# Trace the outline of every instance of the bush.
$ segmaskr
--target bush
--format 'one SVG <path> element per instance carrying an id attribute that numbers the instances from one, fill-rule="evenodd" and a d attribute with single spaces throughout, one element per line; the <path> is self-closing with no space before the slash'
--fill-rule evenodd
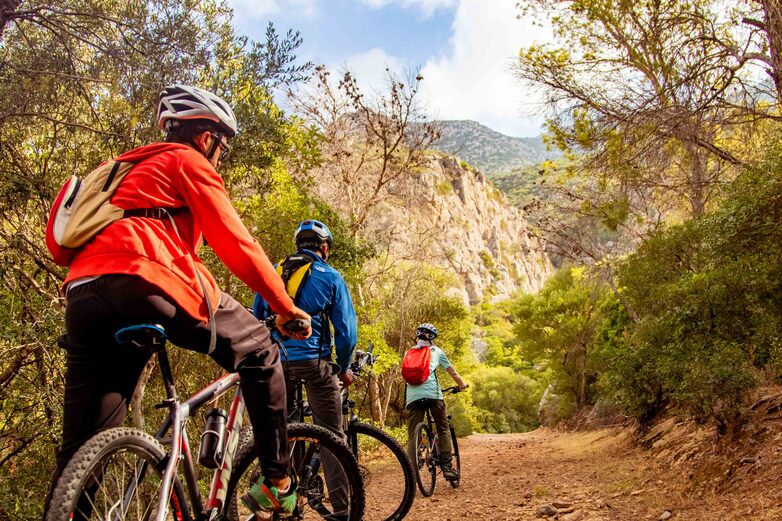
<path id="1" fill-rule="evenodd" d="M 493 367 L 483 366 L 471 373 L 470 378 L 474 386 L 472 390 L 472 399 L 474 404 L 479 410 L 477 419 L 484 431 L 500 433 L 505 432 L 522 432 L 534 429 L 538 425 L 537 408 L 542 394 L 542 390 L 538 382 L 525 375 L 515 371 L 509 367 Z"/>
<path id="2" fill-rule="evenodd" d="M 746 171 L 730 187 L 730 196 L 719 209 L 700 218 L 665 230 L 644 243 L 620 268 L 619 277 L 628 301 L 640 318 L 622 337 L 616 335 L 604 346 L 609 368 L 604 378 L 608 388 L 632 412 L 643 420 L 651 417 L 668 403 L 700 419 L 714 417 L 723 422 L 734 417 L 746 391 L 756 385 L 764 372 L 777 379 L 782 368 L 782 241 L 782 179 L 766 173 L 778 171 L 782 161 L 778 153 L 764 168 Z"/>

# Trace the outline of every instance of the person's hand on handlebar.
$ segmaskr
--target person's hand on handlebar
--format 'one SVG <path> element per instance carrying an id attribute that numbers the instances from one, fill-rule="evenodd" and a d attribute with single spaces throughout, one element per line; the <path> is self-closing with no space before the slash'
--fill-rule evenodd
<path id="1" fill-rule="evenodd" d="M 344 372 L 339 374 L 338 377 L 342 383 L 344 388 L 350 386 L 355 380 L 355 376 L 353 372 L 349 369 Z"/>
<path id="2" fill-rule="evenodd" d="M 299 340 L 308 339 L 312 332 L 311 325 L 311 316 L 297 307 L 294 306 L 289 313 L 279 313 L 274 320 L 278 331 L 284 335 Z M 293 331 L 288 328 L 288 325 L 293 321 L 302 321 L 306 324 L 306 328 L 301 330 Z"/>

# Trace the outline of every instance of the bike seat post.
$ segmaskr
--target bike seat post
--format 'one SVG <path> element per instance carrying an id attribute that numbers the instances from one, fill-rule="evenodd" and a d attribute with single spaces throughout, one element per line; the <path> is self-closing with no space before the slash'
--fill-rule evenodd
<path id="1" fill-rule="evenodd" d="M 163 380 L 167 395 L 168 401 L 175 401 L 177 398 L 174 382 L 173 374 L 171 368 L 166 349 L 163 348 L 157 352 L 158 360 Z"/>

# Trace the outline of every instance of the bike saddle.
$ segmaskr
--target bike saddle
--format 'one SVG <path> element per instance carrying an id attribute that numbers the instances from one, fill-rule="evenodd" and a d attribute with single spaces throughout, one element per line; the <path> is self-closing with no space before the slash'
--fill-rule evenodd
<path id="1" fill-rule="evenodd" d="M 142 348 L 147 348 L 156 351 L 160 350 L 165 344 L 167 336 L 163 326 L 156 324 L 138 324 L 122 328 L 115 332 L 115 339 L 118 344 L 130 344 Z"/>

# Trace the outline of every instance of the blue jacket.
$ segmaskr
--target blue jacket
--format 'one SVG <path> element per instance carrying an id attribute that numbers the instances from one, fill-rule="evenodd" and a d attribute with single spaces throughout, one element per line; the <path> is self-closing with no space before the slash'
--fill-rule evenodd
<path id="1" fill-rule="evenodd" d="M 341 372 L 346 371 L 352 359 L 354 349 L 357 342 L 357 321 L 351 298 L 346 284 L 340 273 L 329 265 L 315 253 L 308 250 L 302 250 L 310 253 L 314 259 L 309 275 L 300 288 L 296 301 L 296 305 L 312 316 L 312 335 L 306 340 L 287 339 L 283 343 L 288 353 L 280 352 L 282 360 L 295 361 L 323 358 L 331 359 L 332 340 L 330 332 L 324 329 L 322 312 L 327 316 L 333 327 L 333 344 L 336 349 L 336 360 Z M 253 311 L 256 317 L 263 319 L 271 313 L 267 303 L 256 293 L 253 305 Z"/>

